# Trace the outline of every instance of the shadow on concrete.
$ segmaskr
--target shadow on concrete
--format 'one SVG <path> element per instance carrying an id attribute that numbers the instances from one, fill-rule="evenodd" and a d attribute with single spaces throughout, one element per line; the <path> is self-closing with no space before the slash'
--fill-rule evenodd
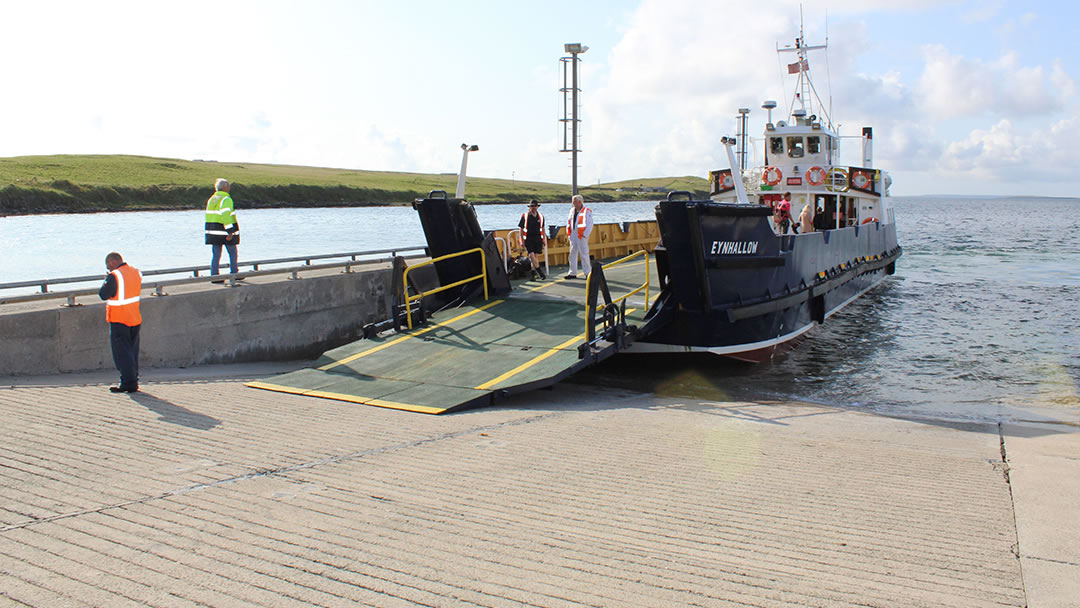
<path id="1" fill-rule="evenodd" d="M 129 393 L 129 397 L 137 403 L 160 416 L 160 420 L 198 430 L 209 430 L 220 424 L 219 420 L 209 416 L 191 411 L 145 392 L 141 391 L 136 393 Z"/>

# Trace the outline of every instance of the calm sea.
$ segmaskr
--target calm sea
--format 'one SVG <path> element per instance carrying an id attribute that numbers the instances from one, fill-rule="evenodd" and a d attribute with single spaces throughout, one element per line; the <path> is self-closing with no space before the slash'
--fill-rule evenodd
<path id="1" fill-rule="evenodd" d="M 896 198 L 899 238 L 905 252 L 893 277 L 812 332 L 809 339 L 792 352 L 772 362 L 753 366 L 727 362 L 710 356 L 618 357 L 573 379 L 577 382 L 707 400 L 798 400 L 886 412 L 941 413 L 970 418 L 1036 416 L 1033 410 L 1080 409 L 1080 238 L 1080 199 L 1002 199 Z M 202 211 L 0 217 L 0 249 L 5 257 L 0 283 L 38 278 L 103 274 L 103 254 L 116 249 L 142 269 L 208 264 L 208 247 L 202 244 Z M 417 215 L 410 207 L 390 208 L 238 210 L 242 231 L 241 260 L 424 245 Z M 598 221 L 628 221 L 652 218 L 653 202 L 593 204 Z M 515 226 L 522 210 L 516 206 L 478 206 L 477 213 L 485 229 Z M 548 224 L 562 223 L 569 206 L 544 205 Z"/>

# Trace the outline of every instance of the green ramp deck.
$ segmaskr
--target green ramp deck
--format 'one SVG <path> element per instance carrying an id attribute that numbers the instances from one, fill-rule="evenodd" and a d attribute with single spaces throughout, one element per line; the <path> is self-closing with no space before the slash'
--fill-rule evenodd
<path id="1" fill-rule="evenodd" d="M 586 281 L 561 279 L 542 282 L 521 282 L 508 297 L 476 302 L 432 315 L 426 326 L 357 341 L 327 352 L 311 367 L 265 380 L 246 383 L 251 387 L 425 413 L 437 414 L 460 408 L 493 404 L 496 398 L 553 384 L 594 363 L 593 357 L 579 358 L 578 346 L 586 341 L 585 307 Z M 644 277 L 643 261 L 604 271 L 612 296 L 616 298 L 641 285 Z M 644 317 L 644 292 L 629 297 L 626 306 L 628 324 L 640 323 Z"/>

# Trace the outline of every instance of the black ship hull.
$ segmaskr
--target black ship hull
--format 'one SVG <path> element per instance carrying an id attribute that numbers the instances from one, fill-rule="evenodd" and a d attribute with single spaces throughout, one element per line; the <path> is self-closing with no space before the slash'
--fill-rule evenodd
<path id="1" fill-rule="evenodd" d="M 870 222 L 860 225 L 805 234 L 777 236 L 771 228 L 769 208 L 761 205 L 670 200 L 658 204 L 657 216 L 662 242 L 655 255 L 662 291 L 645 324 L 642 338 L 633 345 L 631 352 L 709 352 L 751 362 L 762 362 L 797 345 L 809 331 L 894 273 L 896 259 L 901 255 L 894 223 Z"/>

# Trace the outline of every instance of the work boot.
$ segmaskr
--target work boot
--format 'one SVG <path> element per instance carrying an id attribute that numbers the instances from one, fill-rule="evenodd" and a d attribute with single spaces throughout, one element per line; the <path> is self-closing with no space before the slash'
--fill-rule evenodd
<path id="1" fill-rule="evenodd" d="M 540 276 L 536 270 L 533 270 L 531 274 L 531 278 L 534 282 L 540 280 Z"/>
<path id="2" fill-rule="evenodd" d="M 539 275 L 541 280 L 546 280 L 546 275 L 542 268 L 537 268 L 537 271 Z"/>

